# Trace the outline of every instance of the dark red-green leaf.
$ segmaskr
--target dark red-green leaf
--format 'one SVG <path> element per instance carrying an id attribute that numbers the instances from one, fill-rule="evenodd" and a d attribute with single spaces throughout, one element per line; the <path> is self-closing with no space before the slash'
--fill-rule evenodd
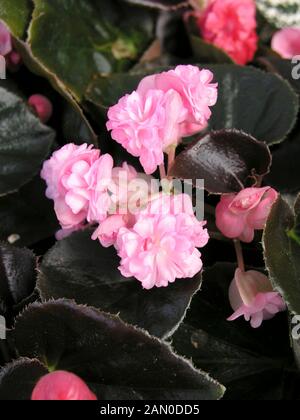
<path id="1" fill-rule="evenodd" d="M 0 198 L 0 240 L 5 241 L 15 241 L 14 243 L 19 246 L 27 246 L 32 245 L 44 239 L 51 237 L 59 228 L 53 207 L 53 202 L 46 198 L 45 193 L 46 186 L 42 180 L 38 176 L 19 190 L 17 193 L 11 194 Z"/>
<path id="2" fill-rule="evenodd" d="M 191 180 L 196 187 L 196 180 L 205 180 L 205 189 L 210 192 L 218 194 L 222 193 L 239 192 L 242 188 L 255 184 L 255 176 L 262 176 L 269 172 L 271 161 L 271 156 L 267 145 L 242 132 L 235 130 L 223 130 L 209 133 L 198 140 L 178 155 L 170 172 L 174 177 L 186 180 Z"/>
<path id="3" fill-rule="evenodd" d="M 36 272 L 36 259 L 34 255 L 30 250 L 18 248 L 4 243 L 0 243 L 0 314 L 7 315 L 11 309 L 32 294 L 35 286 Z"/>
<path id="4" fill-rule="evenodd" d="M 296 93 L 300 94 L 300 84 L 299 75 L 300 77 L 299 68 L 299 63 L 297 60 L 294 64 L 292 60 L 284 59 L 277 57 L 266 57 L 262 58 L 259 58 L 258 62 L 268 71 L 279 75 L 283 78 L 287 80 L 296 92 Z"/>
<path id="5" fill-rule="evenodd" d="M 32 179 L 39 171 L 42 163 L 48 154 L 55 135 L 52 129 L 42 124 L 38 118 L 32 113 L 26 103 L 21 98 L 1 87 L 0 88 L 0 195 L 6 194 L 18 189 Z"/>
<path id="6" fill-rule="evenodd" d="M 36 359 L 21 358 L 2 368 L 0 372 L 0 400 L 10 401 L 15 400 L 30 400 L 33 389 L 40 378 L 48 373 L 48 371 L 42 363 Z"/>
<path id="7" fill-rule="evenodd" d="M 286 81 L 276 75 L 267 73 L 249 66 L 225 65 L 208 66 L 214 73 L 215 79 L 219 84 L 219 93 L 217 105 L 212 108 L 212 116 L 209 122 L 209 126 L 212 130 L 216 130 L 226 128 L 232 128 L 241 130 L 268 144 L 274 144 L 283 141 L 294 126 L 296 121 L 299 108 L 299 101 L 297 95 Z"/>
<path id="8" fill-rule="evenodd" d="M 272 151 L 272 164 L 270 172 L 265 179 L 266 183 L 282 193 L 296 193 L 300 191 L 300 174 L 299 167 L 300 145 L 300 126 L 295 129 L 285 142 L 277 146 L 275 150 Z"/>
<path id="9" fill-rule="evenodd" d="M 202 372 L 194 369 L 190 363 L 174 354 L 169 346 L 133 327 L 125 324 L 116 317 L 85 306 L 78 306 L 68 300 L 61 300 L 40 304 L 32 304 L 17 320 L 15 328 L 11 333 L 10 342 L 14 344 L 20 355 L 41 360 L 51 369 L 66 370 L 74 372 L 89 384 L 109 385 L 113 390 L 115 386 L 118 393 L 121 387 L 130 395 L 129 399 L 173 399 L 183 400 L 187 399 L 204 400 L 219 399 L 223 393 L 223 388 Z"/>
<path id="10" fill-rule="evenodd" d="M 190 40 L 193 52 L 193 56 L 196 61 L 197 62 L 222 63 L 220 64 L 226 63 L 233 64 L 233 60 L 226 54 L 226 52 L 209 43 L 204 41 L 198 34 L 198 36 L 194 35 L 190 35 Z"/>
<path id="11" fill-rule="evenodd" d="M 119 258 L 114 248 L 103 248 L 98 241 L 91 241 L 91 231 L 87 230 L 72 235 L 56 244 L 45 256 L 41 265 L 38 286 L 43 299 L 58 298 L 64 298 L 74 299 L 77 303 L 90 305 L 111 313 L 118 314 L 125 321 L 142 328 L 159 337 L 164 337 L 173 332 L 184 317 L 193 295 L 199 289 L 201 282 L 200 274 L 191 279 L 179 279 L 173 284 L 165 288 L 154 288 L 148 291 L 143 289 L 139 281 L 133 278 L 125 279 L 118 270 Z"/>
<path id="12" fill-rule="evenodd" d="M 284 298 L 291 312 L 297 315 L 300 314 L 300 239 L 298 236 L 298 221 L 300 217 L 300 199 L 296 202 L 295 211 L 280 197 L 274 205 L 268 219 L 263 238 L 264 252 L 265 261 L 274 287 L 279 291 Z"/>
<path id="13" fill-rule="evenodd" d="M 236 265 L 229 263 L 219 263 L 204 271 L 202 289 L 194 298 L 190 309 L 184 322 L 172 338 L 172 342 L 177 352 L 193 360 L 196 365 L 203 367 L 227 387 L 225 399 L 234 400 L 278 400 L 299 397 L 299 386 L 300 376 L 294 365 L 288 331 L 288 321 L 286 313 L 277 314 L 271 321 L 265 321 L 259 329 L 254 329 L 242 318 L 233 322 L 226 321 L 233 311 L 229 303 L 228 292 L 229 286 L 234 276 Z"/>

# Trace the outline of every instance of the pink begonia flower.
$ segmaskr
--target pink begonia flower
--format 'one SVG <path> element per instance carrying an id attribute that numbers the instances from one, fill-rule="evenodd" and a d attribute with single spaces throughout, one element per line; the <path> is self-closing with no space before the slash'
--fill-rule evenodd
<path id="1" fill-rule="evenodd" d="M 276 201 L 278 194 L 275 190 L 270 187 L 265 187 L 263 188 L 247 188 L 236 194 L 223 195 L 216 208 L 216 224 L 218 228 L 223 234 L 225 236 L 232 239 L 239 239 L 244 242 L 251 242 L 254 238 L 254 230 L 262 230 L 264 227 L 273 203 Z"/>
<path id="2" fill-rule="evenodd" d="M 79 230 L 87 218 L 89 222 L 99 218 L 104 218 L 107 204 L 106 201 L 108 195 L 107 188 L 108 182 L 107 178 L 111 172 L 112 166 L 112 158 L 108 155 L 99 156 L 101 152 L 86 144 L 79 146 L 72 144 L 68 144 L 63 147 L 54 153 L 50 159 L 44 163 L 41 173 L 41 177 L 46 181 L 47 185 L 46 196 L 54 201 L 55 212 L 63 230 Z M 99 200 L 101 205 L 97 206 Z"/>
<path id="3" fill-rule="evenodd" d="M 295 56 L 300 55 L 300 28 L 295 28 L 291 27 L 289 28 L 285 28 L 278 31 L 273 35 L 271 45 L 272 49 L 286 59 L 290 59 Z"/>
<path id="4" fill-rule="evenodd" d="M 76 375 L 72 373 L 64 371 L 56 371 L 43 376 L 37 383 L 32 393 L 31 399 L 32 401 L 47 400 L 87 400 L 97 400 L 96 396 L 89 388 L 85 382 Z"/>
<path id="5" fill-rule="evenodd" d="M 119 232 L 121 228 L 130 226 L 129 222 L 127 221 L 127 217 L 124 215 L 120 215 L 116 214 L 110 216 L 100 223 L 99 227 L 95 230 L 92 236 L 92 240 L 99 240 L 102 246 L 106 248 L 116 244 L 117 237 Z"/>
<path id="6" fill-rule="evenodd" d="M 232 316 L 228 318 L 228 321 L 233 321 L 242 316 L 244 316 L 245 320 L 250 322 L 251 326 L 254 328 L 259 328 L 264 320 L 269 320 L 275 316 L 276 314 L 285 310 L 286 306 L 280 294 L 274 291 L 268 277 L 259 272 L 253 270 L 245 272 L 242 271 L 238 268 L 235 273 L 235 276 L 230 286 L 229 293 L 229 298 L 231 306 L 235 312 Z"/>
<path id="7" fill-rule="evenodd" d="M 133 180 L 137 178 L 138 174 L 134 167 L 130 165 L 126 162 L 124 162 L 121 167 L 117 167 L 113 168 L 112 173 L 112 181 L 109 187 L 109 190 L 111 194 L 111 201 L 117 206 L 115 207 L 120 207 L 127 206 L 128 201 L 129 197 L 129 188 L 130 184 Z"/>
<path id="8" fill-rule="evenodd" d="M 204 12 L 200 14 L 197 20 L 201 35 L 204 40 L 224 50 L 237 64 L 244 65 L 253 60 L 257 48 L 258 38 L 256 31 L 257 24 L 256 21 L 256 6 L 254 0 L 212 0 L 208 5 Z"/>
<path id="9" fill-rule="evenodd" d="M 151 182 L 152 178 L 143 174 L 137 173 L 136 170 L 125 162 L 121 167 L 112 168 L 112 181 L 109 187 L 111 205 L 108 211 L 108 217 L 102 221 L 92 236 L 93 241 L 98 239 L 103 247 L 108 247 L 114 245 L 116 241 L 119 230 L 123 227 L 131 228 L 135 222 L 135 216 L 148 202 L 153 192 Z"/>
<path id="10" fill-rule="evenodd" d="M 171 89 L 180 94 L 186 113 L 185 119 L 182 122 L 180 128 L 181 137 L 189 136 L 198 132 L 205 128 L 212 114 L 210 108 L 216 104 L 218 95 L 218 83 L 212 83 L 214 75 L 211 71 L 204 69 L 200 70 L 197 66 L 189 65 L 178 65 L 175 69 L 155 75 L 145 77 L 140 83 L 137 90 L 139 93 L 145 96 L 150 89 L 159 89 L 167 93 Z"/>
<path id="11" fill-rule="evenodd" d="M 49 99 L 42 95 L 38 94 L 34 94 L 28 99 L 28 103 L 33 109 L 36 114 L 40 119 L 43 123 L 47 123 L 51 117 L 53 112 L 53 108 L 52 104 Z"/>
<path id="12" fill-rule="evenodd" d="M 5 56 L 12 52 L 13 47 L 12 46 L 12 42 L 11 35 L 8 29 L 5 24 L 1 21 L 0 22 L 0 55 Z"/>
<path id="13" fill-rule="evenodd" d="M 166 287 L 169 283 L 173 283 L 178 278 L 189 278 L 195 276 L 202 268 L 201 254 L 197 248 L 205 246 L 209 238 L 208 232 L 204 228 L 205 222 L 199 222 L 194 215 L 191 201 L 189 196 L 180 194 L 176 196 L 162 196 L 150 203 L 148 207 L 137 215 L 135 225 L 131 228 L 121 228 L 117 237 L 116 248 L 121 259 L 120 270 L 124 277 L 136 277 L 142 284 L 145 289 L 150 289 L 154 287 Z"/>
<path id="14" fill-rule="evenodd" d="M 179 138 L 179 125 L 184 119 L 182 102 L 180 96 L 176 92 L 171 90 L 166 93 L 160 90 L 149 90 L 145 96 L 136 91 L 121 98 L 118 103 L 109 109 L 108 114 L 108 118 L 107 129 L 112 131 L 112 138 L 122 145 L 126 150 L 134 156 L 139 158 L 142 166 L 147 174 L 153 173 L 164 161 L 164 150 L 170 145 L 177 142 Z"/>
<path id="15" fill-rule="evenodd" d="M 91 167 L 85 178 L 88 186 L 89 194 L 89 205 L 87 217 L 87 222 L 98 222 L 104 220 L 107 216 L 111 203 L 109 188 L 112 180 L 113 160 L 109 154 L 105 154 L 98 159 Z"/>

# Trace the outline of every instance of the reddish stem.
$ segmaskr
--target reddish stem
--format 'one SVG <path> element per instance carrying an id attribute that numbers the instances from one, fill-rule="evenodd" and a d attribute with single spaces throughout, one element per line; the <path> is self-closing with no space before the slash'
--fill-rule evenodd
<path id="1" fill-rule="evenodd" d="M 245 272 L 245 266 L 244 261 L 242 248 L 240 240 L 236 239 L 233 241 L 234 243 L 237 259 L 239 269 L 243 272 Z"/>
<path id="2" fill-rule="evenodd" d="M 167 178 L 166 172 L 165 169 L 164 163 L 163 163 L 159 166 L 160 176 L 161 180 Z"/>

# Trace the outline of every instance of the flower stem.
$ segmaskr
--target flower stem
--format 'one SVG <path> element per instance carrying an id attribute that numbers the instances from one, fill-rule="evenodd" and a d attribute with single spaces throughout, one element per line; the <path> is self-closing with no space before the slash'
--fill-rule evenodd
<path id="1" fill-rule="evenodd" d="M 245 266 L 244 261 L 242 248 L 240 240 L 236 239 L 235 238 L 234 243 L 237 259 L 239 269 L 243 272 L 245 272 Z"/>
<path id="2" fill-rule="evenodd" d="M 171 147 L 169 152 L 168 155 L 168 175 L 175 160 L 176 152 L 176 147 Z"/>
<path id="3" fill-rule="evenodd" d="M 163 162 L 159 167 L 161 181 L 162 180 L 164 179 L 167 178 L 165 167 Z"/>

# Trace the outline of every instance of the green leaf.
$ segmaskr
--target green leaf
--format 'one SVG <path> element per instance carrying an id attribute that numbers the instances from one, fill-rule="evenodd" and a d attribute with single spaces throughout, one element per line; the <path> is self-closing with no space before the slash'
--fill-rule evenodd
<path id="1" fill-rule="evenodd" d="M 194 35 L 190 35 L 190 40 L 193 52 L 193 57 L 197 62 L 212 63 L 224 63 L 233 64 L 234 62 L 226 53 L 226 52 L 212 44 L 204 41 L 198 34 L 198 36 Z"/>
<path id="2" fill-rule="evenodd" d="M 247 134 L 234 130 L 223 130 L 209 133 L 196 141 L 177 156 L 175 161 L 170 171 L 170 175 L 185 180 L 191 180 L 196 187 L 197 180 L 201 179 L 205 180 L 204 188 L 211 193 L 219 194 L 224 193 L 237 192 L 246 187 L 256 183 L 256 177 L 260 177 L 268 173 L 271 163 L 271 155 L 267 146 L 263 143 L 256 140 Z"/>
<path id="3" fill-rule="evenodd" d="M 72 371 L 88 383 L 103 386 L 110 386 L 110 398 L 115 387 L 117 393 L 122 389 L 127 392 L 129 399 L 173 399 L 183 400 L 187 399 L 208 400 L 221 398 L 224 388 L 200 371 L 195 370 L 189 362 L 175 355 L 167 345 L 135 328 L 125 324 L 116 317 L 104 313 L 90 307 L 78 306 L 69 301 L 61 300 L 40 304 L 32 304 L 17 320 L 15 328 L 12 332 L 10 339 L 15 345 L 20 355 L 38 359 L 51 369 Z M 106 399 L 105 387 L 100 399 Z"/>
<path id="4" fill-rule="evenodd" d="M 54 140 L 54 133 L 52 129 L 42 124 L 38 118 L 32 113 L 24 101 L 14 94 L 0 87 L 0 195 L 6 194 L 18 189 L 32 179 L 39 171 L 42 163 L 48 155 L 51 146 Z"/>
<path id="5" fill-rule="evenodd" d="M 0 7 L 0 20 L 3 20 L 9 27 L 11 31 L 14 36 L 22 39 L 25 37 L 28 26 L 30 21 L 32 10 L 32 5 L 30 0 L 1 0 Z"/>
<path id="6" fill-rule="evenodd" d="M 295 205 L 294 210 L 280 197 L 274 205 L 270 214 L 264 234 L 263 239 L 265 261 L 270 275 L 270 278 L 275 289 L 279 291 L 283 297 L 292 315 L 296 315 L 296 329 L 298 330 L 300 307 L 300 196 L 298 196 Z M 300 369 L 300 341 L 298 332 L 294 337 L 293 330 L 294 326 L 294 319 L 292 316 L 291 335 L 291 341 L 293 344 L 294 356 Z"/>
<path id="7" fill-rule="evenodd" d="M 56 216 L 55 215 L 52 202 L 46 198 L 45 194 L 46 184 L 37 176 L 34 180 L 24 186 L 16 193 L 5 196 L 0 198 L 0 240 L 12 242 L 19 246 L 30 246 L 44 239 L 51 237 L 59 228 Z"/>
<path id="8" fill-rule="evenodd" d="M 17 248 L 8 244 L 0 243 L 0 314 L 5 315 L 9 315 L 12 308 L 24 300 L 33 293 L 35 287 L 36 273 L 35 274 L 36 266 L 36 259 L 34 255 L 30 250 Z"/>
<path id="9" fill-rule="evenodd" d="M 139 74 L 123 73 L 119 73 L 108 76 L 101 76 L 95 77 L 87 89 L 84 100 L 85 107 L 94 115 L 95 119 L 100 118 L 106 118 L 108 108 L 118 102 L 119 98 L 126 94 L 131 92 L 136 89 L 139 82 L 147 73 Z"/>
<path id="10" fill-rule="evenodd" d="M 227 389 L 224 399 L 233 400 L 273 400 L 290 398 L 294 394 L 299 398 L 299 390 L 298 386 L 300 377 L 295 368 L 289 338 L 287 317 L 285 313 L 278 314 L 271 321 L 265 321 L 259 329 L 252 329 L 249 323 L 242 319 L 232 322 L 226 320 L 233 312 L 229 302 L 228 294 L 229 286 L 234 276 L 236 265 L 228 263 L 219 263 L 204 271 L 202 289 L 194 298 L 190 309 L 184 322 L 172 338 L 172 343 L 178 353 L 184 355 L 193 361 L 196 366 L 201 366 L 225 385 Z M 293 387 L 287 386 L 293 377 Z"/>
<path id="11" fill-rule="evenodd" d="M 227 128 L 228 129 L 233 128 L 241 130 L 268 144 L 273 144 L 282 142 L 295 125 L 299 107 L 299 101 L 297 96 L 288 83 L 276 75 L 266 73 L 251 67 L 244 67 L 233 65 L 214 65 L 208 67 L 215 73 L 215 79 L 219 84 L 219 95 L 217 105 L 212 108 L 212 116 L 209 122 L 210 129 L 215 130 Z"/>
<path id="12" fill-rule="evenodd" d="M 97 73 L 106 74 L 116 71 L 126 70 L 135 62 L 147 47 L 153 36 L 153 20 L 151 14 L 116 1 L 102 0 L 95 2 L 91 0 L 78 0 L 75 8 L 73 0 L 54 0 L 50 2 L 43 0 L 34 0 L 35 6 L 29 31 L 29 37 L 28 41 L 35 59 L 49 72 L 55 75 L 79 101 L 88 84 Z"/>
<path id="13" fill-rule="evenodd" d="M 48 372 L 45 366 L 35 359 L 32 360 L 27 358 L 21 358 L 5 366 L 0 372 L 0 400 L 5 400 L 9 401 L 14 400 L 31 400 L 31 395 L 35 385 L 41 377 L 47 374 Z"/>
<path id="14" fill-rule="evenodd" d="M 56 244 L 45 256 L 39 270 L 40 272 L 38 285 L 42 298 L 46 300 L 53 298 L 66 298 L 73 299 L 80 304 L 87 304 L 108 312 L 117 314 L 125 321 L 142 328 L 159 337 L 169 336 L 177 327 L 184 317 L 193 295 L 200 288 L 201 274 L 192 279 L 179 279 L 173 284 L 165 288 L 154 288 L 148 291 L 144 290 L 139 282 L 135 278 L 128 279 L 123 277 L 118 269 L 119 259 L 114 248 L 103 248 L 98 241 L 91 241 L 91 231 L 87 230 L 72 235 Z"/>
<path id="15" fill-rule="evenodd" d="M 271 186 L 282 193 L 298 193 L 300 190 L 300 177 L 299 166 L 300 144 L 300 131 L 296 128 L 284 143 L 280 144 L 276 149 L 272 151 L 272 164 L 270 172 L 265 179 L 265 184 Z"/>
<path id="16" fill-rule="evenodd" d="M 300 240 L 298 240 L 298 233 L 297 222 L 300 217 L 300 198 L 296 201 L 295 212 L 280 196 L 272 209 L 268 219 L 263 238 L 264 252 L 265 261 L 270 275 L 270 279 L 275 289 L 280 292 L 292 313 L 296 314 L 300 314 Z"/>
<path id="17" fill-rule="evenodd" d="M 67 143 L 71 141 L 76 144 L 80 144 L 84 143 L 93 144 L 98 147 L 98 141 L 96 133 L 93 130 L 87 119 L 85 117 L 82 111 L 79 107 L 77 108 L 71 105 L 69 102 L 65 101 L 62 108 L 61 123 L 62 133 L 65 143 Z"/>
<path id="18" fill-rule="evenodd" d="M 231 58 L 225 51 L 211 43 L 204 41 L 201 35 L 197 19 L 192 13 L 185 20 L 185 24 L 186 28 L 189 38 L 193 53 L 193 57 L 196 62 L 201 63 L 226 63 L 233 64 L 234 62 Z"/>
<path id="19" fill-rule="evenodd" d="M 279 57 L 263 57 L 258 60 L 261 65 L 269 72 L 277 74 L 283 78 L 288 81 L 298 95 L 300 95 L 300 84 L 299 77 L 297 80 L 293 75 L 293 71 L 296 65 L 297 64 L 293 64 L 292 60 L 283 59 Z"/>

